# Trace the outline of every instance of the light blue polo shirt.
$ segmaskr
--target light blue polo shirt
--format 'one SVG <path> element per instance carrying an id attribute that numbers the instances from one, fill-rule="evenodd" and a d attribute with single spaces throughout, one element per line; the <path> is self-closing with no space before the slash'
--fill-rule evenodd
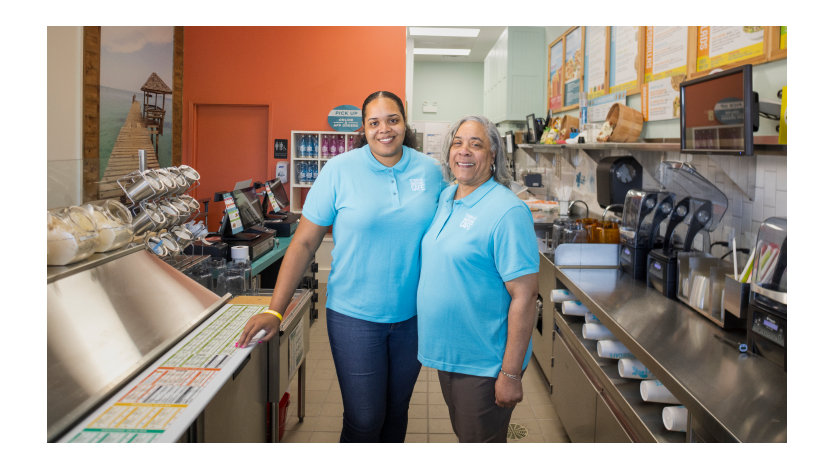
<path id="1" fill-rule="evenodd" d="M 503 283 L 539 271 L 539 254 L 532 216 L 528 207 L 507 188 L 491 179 L 461 200 L 453 200 L 458 185 L 447 187 L 441 194 L 437 212 L 422 242 L 422 264 L 418 295 L 418 358 L 423 365 L 445 371 L 485 377 L 496 377 L 500 370 L 507 341 L 508 311 L 511 298 Z M 532 350 L 532 341 L 526 352 L 523 367 L 527 366 Z"/>
<path id="2" fill-rule="evenodd" d="M 435 213 L 439 194 L 446 185 L 439 166 L 430 157 L 403 146 L 403 156 L 397 164 L 389 168 L 375 160 L 367 145 L 332 158 L 323 167 L 308 194 L 302 212 L 305 218 L 320 226 L 333 226 L 333 245 L 331 270 L 327 283 L 327 307 L 354 318 L 383 323 L 393 323 L 406 320 L 416 315 L 416 296 L 420 264 L 420 242 Z"/>

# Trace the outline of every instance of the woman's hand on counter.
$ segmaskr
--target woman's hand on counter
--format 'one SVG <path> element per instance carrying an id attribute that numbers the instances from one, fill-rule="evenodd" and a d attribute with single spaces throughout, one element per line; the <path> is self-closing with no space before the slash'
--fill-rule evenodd
<path id="1" fill-rule="evenodd" d="M 252 316 L 247 322 L 238 341 L 235 346 L 239 348 L 245 347 L 255 338 L 259 331 L 263 330 L 265 333 L 259 342 L 268 341 L 279 331 L 280 321 L 275 315 L 268 313 L 261 313 Z"/>
<path id="2" fill-rule="evenodd" d="M 495 402 L 497 406 L 505 408 L 514 406 L 516 404 L 522 401 L 523 397 L 522 381 L 514 380 L 499 373 L 495 385 Z"/>

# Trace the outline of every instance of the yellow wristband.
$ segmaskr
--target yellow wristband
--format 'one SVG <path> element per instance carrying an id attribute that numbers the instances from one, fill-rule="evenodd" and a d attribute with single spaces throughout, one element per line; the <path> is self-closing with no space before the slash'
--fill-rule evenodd
<path id="1" fill-rule="evenodd" d="M 266 310 L 265 310 L 261 313 L 267 313 L 271 314 L 275 316 L 280 320 L 278 321 L 283 321 L 283 316 L 278 312 L 274 310 L 268 309 Z"/>

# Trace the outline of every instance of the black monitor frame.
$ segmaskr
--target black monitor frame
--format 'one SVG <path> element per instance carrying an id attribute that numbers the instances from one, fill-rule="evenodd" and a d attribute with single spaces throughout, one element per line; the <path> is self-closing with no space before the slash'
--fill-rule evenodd
<path id="1" fill-rule="evenodd" d="M 280 206 L 279 211 L 283 212 L 283 211 L 288 210 L 290 203 L 289 198 L 284 188 L 283 184 L 279 178 L 275 178 L 266 182 L 264 186 L 269 188 L 273 194 L 279 206 Z M 268 196 L 264 190 L 262 202 L 262 213 L 265 215 L 273 212 L 272 207 L 268 199 Z"/>
<path id="2" fill-rule="evenodd" d="M 247 188 L 241 189 L 236 189 L 229 192 L 234 200 L 239 212 L 244 231 L 258 225 L 262 225 L 264 221 L 264 217 L 261 208 L 261 201 L 256 191 L 257 185 L 254 185 Z M 223 237 L 234 237 L 228 218 L 224 208 L 224 213 L 219 232 Z"/>
<path id="3" fill-rule="evenodd" d="M 752 66 L 747 64 L 729 70 L 718 72 L 699 78 L 682 82 L 680 86 L 680 152 L 687 153 L 725 154 L 741 156 L 749 156 L 754 154 L 754 138 L 753 134 L 758 128 L 758 97 L 752 87 Z M 688 127 L 686 118 L 688 109 L 692 109 L 695 105 L 687 101 L 687 90 L 691 95 L 695 87 L 703 87 L 705 83 L 712 83 L 732 75 L 740 75 L 742 82 L 741 98 L 743 102 L 743 112 L 742 145 L 738 147 L 721 147 L 719 142 L 718 146 L 709 148 L 695 146 L 694 139 L 686 137 L 689 130 L 694 132 L 694 127 Z M 712 126 L 719 132 L 718 126 Z M 703 129 L 708 130 L 705 126 Z"/>

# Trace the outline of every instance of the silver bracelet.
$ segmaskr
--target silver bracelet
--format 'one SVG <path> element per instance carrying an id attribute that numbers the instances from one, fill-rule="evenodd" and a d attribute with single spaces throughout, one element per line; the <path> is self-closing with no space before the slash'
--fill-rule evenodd
<path id="1" fill-rule="evenodd" d="M 502 369 L 499 371 L 505 376 L 513 380 L 517 381 L 521 381 L 521 377 L 518 375 L 509 374 Z"/>

